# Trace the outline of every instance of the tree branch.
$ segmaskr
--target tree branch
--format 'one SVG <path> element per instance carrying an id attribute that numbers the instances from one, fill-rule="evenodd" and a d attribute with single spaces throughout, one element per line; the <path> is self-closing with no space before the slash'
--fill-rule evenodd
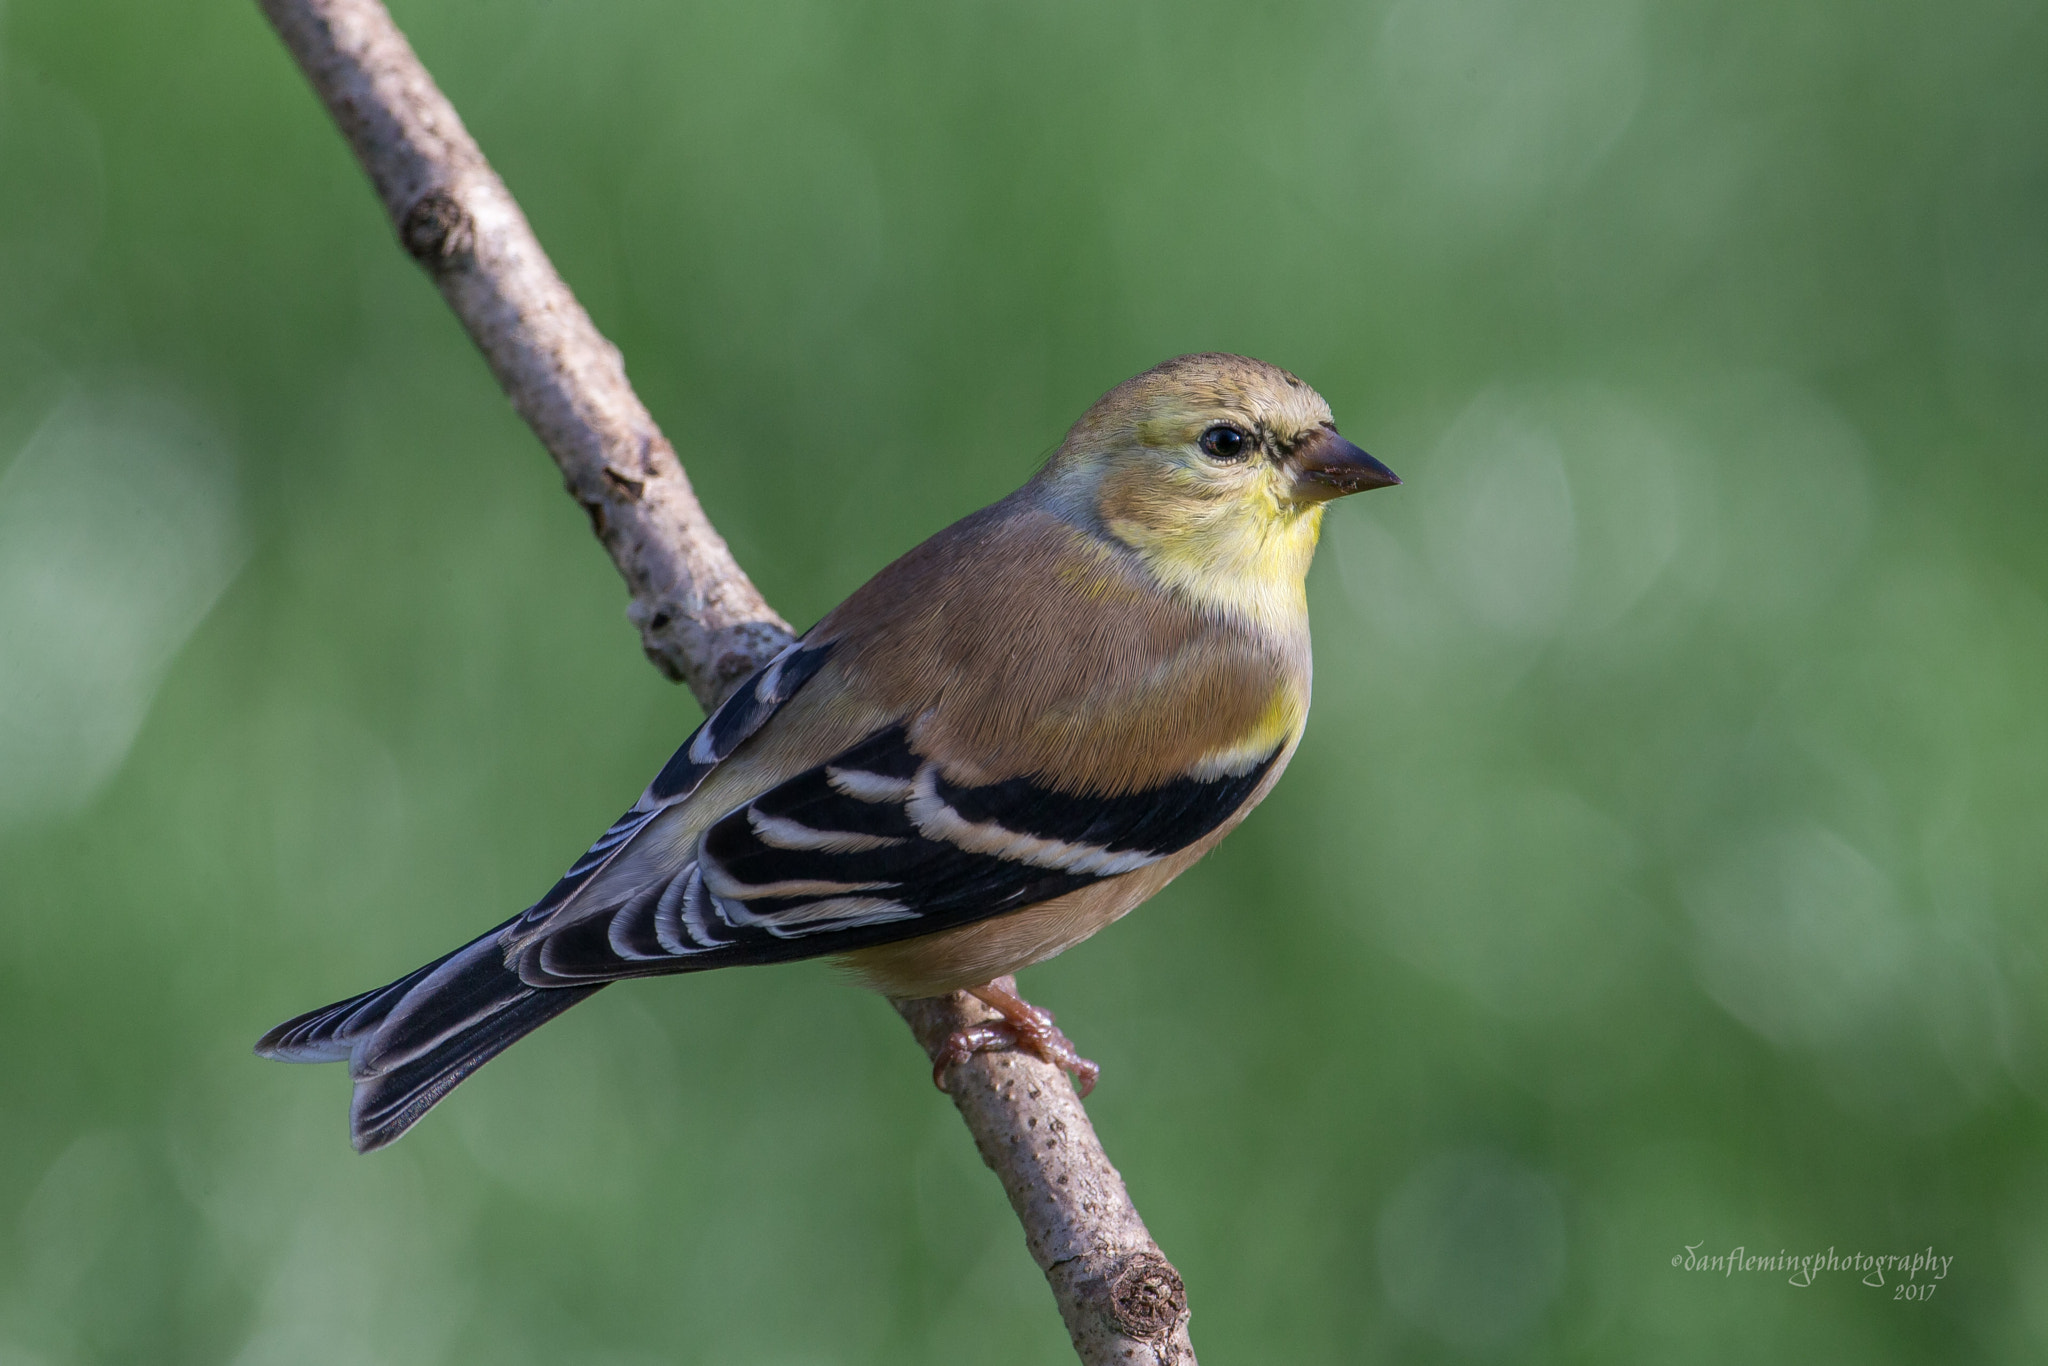
<path id="1" fill-rule="evenodd" d="M 424 266 L 489 363 L 505 392 L 561 468 L 569 493 L 583 506 L 632 593 L 629 612 L 650 658 L 670 678 L 687 683 L 706 709 L 791 639 L 790 630 L 748 580 L 701 508 L 671 446 L 628 383 L 620 353 L 599 331 L 549 262 L 523 214 L 381 4 L 371 0 L 258 0 L 364 166 L 407 251 Z"/>
<path id="2" fill-rule="evenodd" d="M 700 507 L 675 453 L 626 379 L 621 353 L 601 335 L 550 263 L 518 206 L 378 0 L 258 0 L 367 171 L 407 251 L 427 269 L 518 410 L 550 453 L 632 592 L 629 612 L 651 660 L 708 708 L 791 639 L 790 627 L 764 602 Z M 984 1054 L 949 1070 L 947 1085 L 985 1160 L 1003 1182 L 1083 1362 L 1093 1366 L 1194 1366 L 1183 1283 L 1150 1237 L 1063 1072 L 1024 1053 Z M 948 999 L 895 1002 L 928 1055 L 935 1056 L 949 1032 L 992 1017 L 978 1000 L 958 993 Z"/>
<path id="3" fill-rule="evenodd" d="M 1024 1229 L 1028 1250 L 1048 1279 L 1079 1357 L 1088 1366 L 1194 1366 L 1183 1281 L 1151 1237 L 1097 1136 L 1066 1074 L 1026 1052 L 983 1053 L 947 1071 L 947 1087 L 988 1166 L 997 1174 Z M 934 1060 L 951 1033 L 999 1017 L 979 1000 L 963 992 L 943 998 L 893 1002 Z M 1014 980 L 1005 976 L 996 985 L 1015 994 Z"/>

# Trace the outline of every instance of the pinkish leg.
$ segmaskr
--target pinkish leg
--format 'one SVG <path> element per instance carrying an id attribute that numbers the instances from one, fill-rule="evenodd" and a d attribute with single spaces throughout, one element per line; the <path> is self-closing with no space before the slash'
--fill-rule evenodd
<path id="1" fill-rule="evenodd" d="M 1002 1019 L 957 1031 L 949 1037 L 934 1067 L 934 1082 L 944 1091 L 944 1072 L 978 1052 L 1020 1048 L 1074 1075 L 1079 1095 L 1085 1098 L 1092 1090 L 1101 1072 L 1097 1064 L 1081 1056 L 1070 1040 L 1055 1026 L 1053 1014 L 991 984 L 969 989 L 970 993 L 998 1012 Z"/>

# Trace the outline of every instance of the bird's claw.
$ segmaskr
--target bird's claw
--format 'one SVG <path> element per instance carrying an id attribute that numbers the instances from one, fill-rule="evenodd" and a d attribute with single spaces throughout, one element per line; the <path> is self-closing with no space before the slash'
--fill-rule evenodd
<path id="1" fill-rule="evenodd" d="M 998 1012 L 1001 1018 L 953 1032 L 944 1042 L 934 1063 L 933 1080 L 940 1090 L 945 1090 L 945 1072 L 979 1052 L 1021 1049 L 1073 1075 L 1078 1093 L 1083 1099 L 1090 1094 L 1100 1074 L 1100 1066 L 1084 1057 L 1055 1024 L 1053 1014 L 993 985 L 974 989 L 970 993 Z"/>

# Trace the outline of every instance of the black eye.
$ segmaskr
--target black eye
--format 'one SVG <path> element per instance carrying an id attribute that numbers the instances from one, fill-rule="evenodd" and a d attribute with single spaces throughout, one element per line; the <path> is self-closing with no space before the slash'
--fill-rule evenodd
<path id="1" fill-rule="evenodd" d="M 1242 431 L 1228 424 L 1219 424 L 1204 431 L 1198 442 L 1200 448 L 1205 454 L 1220 460 L 1236 460 L 1245 456 L 1249 440 Z"/>

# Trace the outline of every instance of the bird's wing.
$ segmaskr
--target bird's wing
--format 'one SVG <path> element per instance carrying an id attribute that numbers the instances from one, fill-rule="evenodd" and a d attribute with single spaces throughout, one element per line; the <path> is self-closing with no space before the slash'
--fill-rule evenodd
<path id="1" fill-rule="evenodd" d="M 1063 793 L 1025 776 L 979 786 L 951 783 L 936 762 L 917 753 L 904 726 L 881 730 L 831 759 L 769 789 L 712 823 L 687 859 L 613 903 L 566 918 L 523 943 L 514 964 L 530 986 L 579 986 L 630 977 L 814 957 L 924 935 L 1025 907 L 1165 859 L 1220 827 L 1252 796 L 1285 746 L 1230 771 L 1103 797 Z"/>

